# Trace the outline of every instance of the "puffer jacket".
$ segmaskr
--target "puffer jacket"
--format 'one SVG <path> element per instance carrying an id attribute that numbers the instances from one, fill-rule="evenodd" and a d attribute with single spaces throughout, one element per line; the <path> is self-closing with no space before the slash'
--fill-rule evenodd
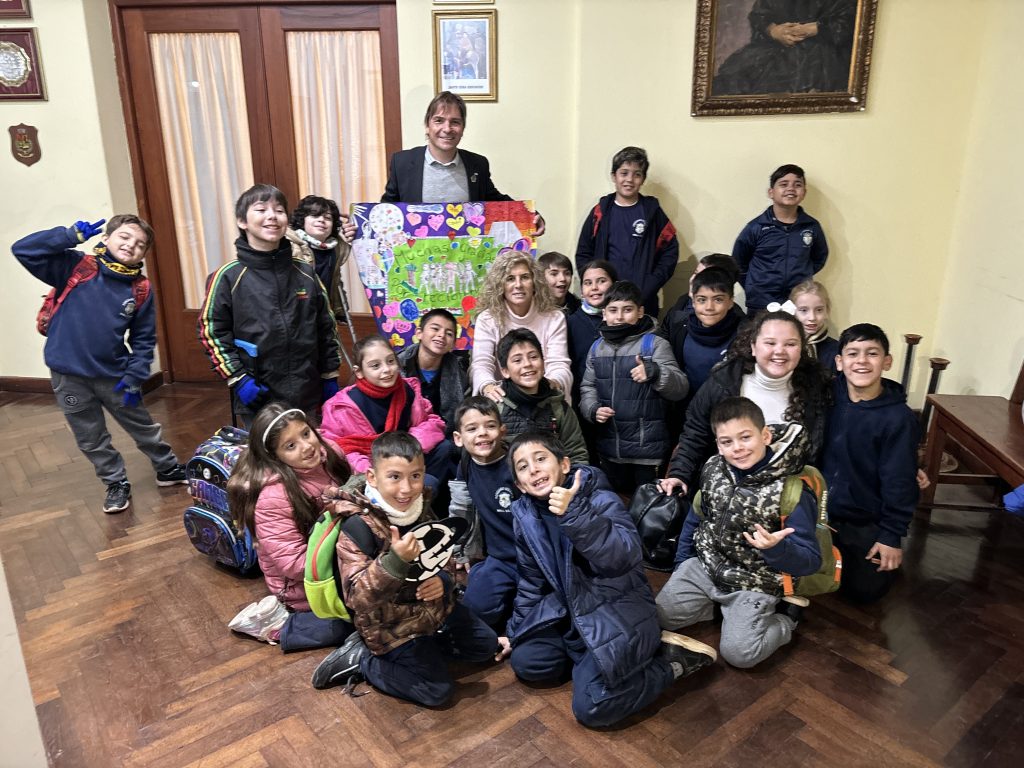
<path id="1" fill-rule="evenodd" d="M 404 581 L 410 565 L 391 551 L 390 524 L 385 513 L 362 494 L 366 484 L 359 482 L 335 493 L 334 510 L 345 518 L 360 515 L 376 539 L 377 554 L 372 557 L 366 553 L 342 530 L 338 537 L 336 549 L 344 603 L 352 615 L 354 625 L 372 654 L 382 655 L 417 637 L 432 635 L 439 629 L 453 608 L 454 559 L 450 560 L 441 576 L 446 582 L 445 595 L 433 601 L 425 601 L 415 598 L 419 583 Z M 429 509 L 429 499 L 425 497 L 423 514 L 412 525 L 436 519 Z"/>
<path id="2" fill-rule="evenodd" d="M 512 505 L 518 562 L 519 580 L 512 619 L 508 622 L 508 635 L 514 647 L 535 632 L 568 617 L 593 655 L 608 686 L 614 686 L 649 663 L 661 642 L 653 595 L 643 570 L 641 544 L 635 527 L 619 497 L 609 489 L 602 473 L 588 466 L 573 465 L 565 483 L 570 486 L 578 469 L 581 473 L 581 489 L 572 499 L 564 515 L 556 519 L 563 536 L 561 558 L 555 556 L 543 517 L 550 517 L 546 503 L 524 494 Z M 556 573 L 558 561 L 568 564 L 563 573 Z"/>
<path id="3" fill-rule="evenodd" d="M 509 441 L 518 435 L 527 432 L 544 432 L 554 434 L 563 445 L 572 461 L 586 463 L 589 459 L 585 442 L 578 418 L 573 410 L 567 405 L 564 394 L 544 382 L 542 392 L 547 391 L 548 395 L 540 398 L 531 414 L 527 414 L 523 406 L 507 394 L 498 405 L 502 423 L 506 428 L 506 433 Z M 502 384 L 508 394 L 515 384 L 506 379 Z"/>
<path id="4" fill-rule="evenodd" d="M 627 338 L 617 346 L 601 338 L 593 354 L 588 355 L 581 391 L 580 410 L 584 418 L 595 424 L 598 454 L 614 461 L 643 459 L 655 463 L 663 462 L 670 449 L 667 419 L 667 401 L 679 401 L 688 393 L 688 382 L 678 365 L 667 341 L 653 334 L 654 324 L 646 315 L 640 325 L 640 332 Z M 648 378 L 644 383 L 636 383 L 629 372 L 638 365 L 636 359 L 641 354 L 644 336 L 649 332 L 652 336 L 653 347 L 651 356 L 643 360 Z M 598 408 L 604 406 L 614 407 L 615 415 L 604 423 L 597 423 L 595 415 Z"/>
<path id="5" fill-rule="evenodd" d="M 355 385 L 349 385 L 323 404 L 321 434 L 335 443 L 342 437 L 356 435 L 370 435 L 376 432 L 365 415 L 351 397 L 350 392 L 355 389 Z M 445 424 L 439 416 L 433 413 L 430 403 L 422 397 L 418 378 L 402 378 L 412 390 L 412 400 L 409 433 L 416 437 L 425 453 L 429 452 L 445 439 Z M 345 454 L 353 473 L 365 473 L 370 464 L 369 455 L 353 452 Z"/>
<path id="6" fill-rule="evenodd" d="M 786 520 L 795 531 L 770 550 L 759 550 L 749 545 L 743 535 L 759 524 L 770 532 L 781 528 L 781 497 L 786 478 L 799 472 L 803 465 L 801 458 L 805 451 L 806 431 L 798 424 L 770 425 L 773 436 L 771 457 L 763 467 L 746 476 L 732 471 L 721 455 L 713 456 L 702 469 L 700 508 L 703 518 L 697 527 L 693 540 L 693 548 L 711 579 L 722 589 L 757 591 L 781 597 L 782 589 L 779 571 L 784 570 L 797 577 L 815 573 L 820 565 L 820 553 L 814 533 L 817 506 L 812 493 L 805 488 L 800 501 L 804 508 Z"/>
<path id="7" fill-rule="evenodd" d="M 292 611 L 302 612 L 311 610 L 304 591 L 304 575 L 308 536 L 297 529 L 285 487 L 279 476 L 273 475 L 264 486 L 257 500 L 254 515 L 259 562 L 269 592 L 277 596 L 282 603 Z M 324 508 L 320 498 L 324 489 L 337 483 L 326 471 L 325 464 L 308 470 L 295 470 L 302 492 L 311 498 L 319 511 Z"/>

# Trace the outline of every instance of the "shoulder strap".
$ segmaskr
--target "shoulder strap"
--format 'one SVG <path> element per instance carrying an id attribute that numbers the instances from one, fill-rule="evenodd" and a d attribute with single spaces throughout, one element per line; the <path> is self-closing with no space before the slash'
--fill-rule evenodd
<path id="1" fill-rule="evenodd" d="M 702 495 L 700 490 L 698 490 L 695 495 L 692 504 L 692 509 L 697 516 L 698 517 L 703 519 L 703 515 L 701 507 Z"/>
<path id="2" fill-rule="evenodd" d="M 375 558 L 379 552 L 379 548 L 376 537 L 360 515 L 355 514 L 345 519 L 341 527 L 342 531 L 352 539 L 363 553 L 371 558 Z"/>
<path id="3" fill-rule="evenodd" d="M 798 474 L 790 475 L 785 478 L 780 504 L 780 514 L 783 521 L 789 516 L 799 503 L 804 487 L 808 488 L 814 495 L 818 505 L 818 523 L 827 523 L 825 483 L 823 476 L 815 467 L 806 464 Z"/>
<path id="4" fill-rule="evenodd" d="M 92 279 L 98 274 L 98 266 L 95 256 L 91 255 L 86 255 L 74 265 L 72 272 L 67 281 L 64 288 L 55 301 L 53 313 L 55 313 L 72 289 L 81 283 Z"/>
<path id="5" fill-rule="evenodd" d="M 596 357 L 596 352 L 599 345 L 602 340 L 600 337 L 594 341 L 589 350 L 587 357 L 592 360 Z"/>
<path id="6" fill-rule="evenodd" d="M 139 276 L 132 282 L 133 296 L 137 309 L 141 307 L 149 297 L 151 293 L 151 284 L 147 277 L 143 276 Z"/>
<path id="7" fill-rule="evenodd" d="M 641 357 L 650 358 L 653 354 L 655 342 L 654 338 L 655 334 L 650 332 L 643 335 L 641 343 Z"/>

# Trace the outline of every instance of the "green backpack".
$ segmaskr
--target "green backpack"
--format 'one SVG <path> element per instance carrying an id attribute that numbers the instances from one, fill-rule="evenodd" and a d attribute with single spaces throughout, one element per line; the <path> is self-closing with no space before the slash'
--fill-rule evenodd
<path id="1" fill-rule="evenodd" d="M 336 565 L 336 544 L 343 519 L 329 511 L 324 511 L 317 520 L 310 534 L 307 548 L 304 579 L 306 597 L 314 614 L 320 618 L 352 620 L 341 598 L 341 587 Z"/>
<path id="2" fill-rule="evenodd" d="M 815 495 L 817 506 L 816 536 L 821 555 L 821 565 L 816 573 L 807 576 L 795 577 L 785 573 L 781 575 L 784 596 L 797 595 L 807 597 L 833 592 L 839 588 L 842 568 L 841 554 L 832 542 L 832 530 L 828 524 L 826 483 L 820 472 L 813 466 L 805 465 L 799 473 L 785 478 L 780 504 L 780 528 L 785 528 L 786 520 L 798 504 L 805 486 Z M 701 506 L 701 492 L 697 491 L 692 507 L 696 514 L 702 517 Z"/>

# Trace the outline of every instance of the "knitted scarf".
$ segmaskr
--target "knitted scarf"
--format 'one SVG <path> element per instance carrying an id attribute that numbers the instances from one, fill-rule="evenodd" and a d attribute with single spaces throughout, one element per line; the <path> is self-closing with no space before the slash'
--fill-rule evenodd
<path id="1" fill-rule="evenodd" d="M 372 442 L 384 432 L 394 431 L 398 429 L 400 418 L 407 401 L 407 388 L 404 380 L 400 375 L 391 387 L 385 388 L 374 385 L 364 378 L 357 378 L 356 387 L 367 396 L 376 399 L 383 399 L 390 395 L 391 399 L 383 432 L 366 435 L 352 435 L 341 437 L 336 442 L 345 453 L 357 453 L 369 456 Z"/>
<path id="2" fill-rule="evenodd" d="M 740 322 L 744 319 L 742 315 L 730 310 L 719 322 L 710 327 L 704 326 L 695 313 L 688 314 L 687 319 L 688 333 L 701 345 L 707 347 L 718 347 L 734 337 Z"/>
<path id="3" fill-rule="evenodd" d="M 93 252 L 99 262 L 111 272 L 131 278 L 135 278 L 141 275 L 142 269 L 141 263 L 131 266 L 126 266 L 108 255 L 106 244 L 100 243 L 94 247 Z"/>
<path id="4" fill-rule="evenodd" d="M 807 340 L 811 355 L 812 358 L 817 359 L 818 357 L 818 352 L 817 347 L 818 343 L 826 338 L 828 333 L 828 326 L 826 325 L 812 335 L 808 336 Z"/>
<path id="5" fill-rule="evenodd" d="M 401 512 L 384 500 L 383 496 L 377 488 L 367 483 L 364 490 L 365 496 L 376 506 L 385 512 L 390 524 L 399 527 L 409 526 L 421 516 L 423 508 L 424 498 L 422 493 L 412 502 L 408 510 Z"/>
<path id="6" fill-rule="evenodd" d="M 329 250 L 337 247 L 338 241 L 335 237 L 325 241 L 320 241 L 308 234 L 302 229 L 297 229 L 294 233 L 312 248 L 320 250 Z"/>
<path id="7" fill-rule="evenodd" d="M 653 331 L 654 325 L 652 318 L 648 315 L 643 315 L 637 323 L 626 325 L 609 326 L 607 322 L 603 322 L 599 328 L 599 332 L 602 338 L 610 344 L 617 346 L 621 344 L 627 339 L 633 336 Z"/>

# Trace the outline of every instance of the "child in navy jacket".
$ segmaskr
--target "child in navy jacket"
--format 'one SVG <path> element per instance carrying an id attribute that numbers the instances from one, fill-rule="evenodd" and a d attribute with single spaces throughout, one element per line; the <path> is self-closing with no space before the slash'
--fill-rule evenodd
<path id="1" fill-rule="evenodd" d="M 96 259 L 95 276 L 81 281 L 69 293 L 51 318 L 44 353 L 57 403 L 65 415 L 80 450 L 89 458 L 108 491 L 102 511 L 115 514 L 129 508 L 131 493 L 123 459 L 112 444 L 103 413 L 105 407 L 151 461 L 161 487 L 186 482 L 185 471 L 142 403 L 142 385 L 149 376 L 156 339 L 155 301 L 150 291 L 137 307 L 138 285 L 143 279 L 140 265 L 153 240 L 152 228 L 135 215 L 123 214 L 112 217 L 93 255 L 86 255 L 73 248 L 100 233 L 104 220 L 91 224 L 82 220 L 67 228 L 59 227 L 29 235 L 11 246 L 15 257 L 36 277 L 54 287 L 58 297 L 82 259 Z"/>
<path id="2" fill-rule="evenodd" d="M 835 364 L 840 373 L 834 384 L 834 404 L 830 411 L 821 467 L 828 486 L 830 523 L 835 530 L 834 541 L 843 556 L 843 573 L 840 592 L 850 600 L 863 603 L 879 600 L 890 588 L 902 561 L 901 538 L 905 536 L 918 500 L 917 469 L 918 421 L 906 403 L 906 395 L 898 384 L 881 377 L 892 365 L 887 335 L 877 326 L 865 323 L 852 326 L 842 332 Z"/>
<path id="3" fill-rule="evenodd" d="M 653 702 L 673 681 L 714 663 L 715 650 L 690 638 L 659 630 L 653 596 L 643 570 L 640 538 L 620 498 L 608 488 L 600 471 L 587 466 L 572 466 L 563 445 L 548 433 L 524 433 L 515 439 L 509 449 L 509 461 L 522 495 L 512 506 L 519 582 L 508 630 L 513 671 L 523 681 L 561 681 L 570 671 L 573 681 L 572 710 L 579 723 L 589 727 L 611 726 Z"/>
<path id="4" fill-rule="evenodd" d="M 773 302 L 784 303 L 793 287 L 810 278 L 824 267 L 828 256 L 828 246 L 820 223 L 799 207 L 806 193 L 804 170 L 798 166 L 786 163 L 771 174 L 768 195 L 773 203 L 762 214 L 747 224 L 735 241 L 732 254 L 741 271 L 741 282 L 746 294 L 747 315 L 753 316 Z"/>
<path id="5" fill-rule="evenodd" d="M 684 523 L 677 553 L 677 567 L 657 598 L 660 625 L 671 630 L 713 618 L 714 603 L 722 606 L 721 656 L 731 665 L 743 668 L 753 667 L 790 640 L 807 598 L 783 597 L 781 572 L 797 577 L 815 573 L 821 565 L 821 555 L 815 534 L 817 506 L 813 493 L 806 488 L 781 528 L 780 502 L 787 477 L 802 470 L 800 443 L 806 440 L 803 428 L 797 424 L 766 426 L 762 410 L 748 398 L 736 397 L 723 400 L 712 410 L 711 421 L 720 453 L 707 461 L 702 471 L 700 497 Z"/>

